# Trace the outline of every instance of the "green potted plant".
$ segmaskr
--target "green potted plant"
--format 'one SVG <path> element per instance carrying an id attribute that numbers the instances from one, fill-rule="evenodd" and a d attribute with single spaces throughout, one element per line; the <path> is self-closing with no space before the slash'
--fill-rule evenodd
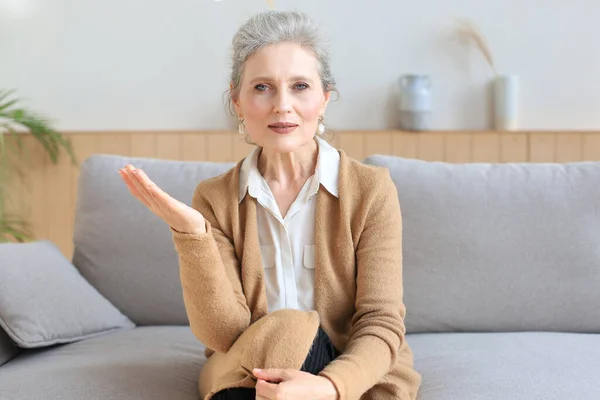
<path id="1" fill-rule="evenodd" d="M 21 100 L 13 97 L 14 91 L 0 89 L 0 242 L 25 242 L 33 239 L 28 222 L 19 213 L 9 213 L 8 204 L 11 194 L 10 185 L 15 176 L 19 176 L 19 166 L 23 158 L 27 159 L 27 153 L 22 141 L 23 134 L 30 134 L 41 144 L 53 164 L 57 163 L 62 151 L 66 151 L 74 165 L 78 164 L 69 139 L 54 129 L 50 120 L 34 112 L 19 105 Z"/>

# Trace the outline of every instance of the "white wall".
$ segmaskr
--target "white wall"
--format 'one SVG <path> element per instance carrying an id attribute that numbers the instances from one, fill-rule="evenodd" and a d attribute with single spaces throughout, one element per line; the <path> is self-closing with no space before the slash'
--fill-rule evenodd
<path id="1" fill-rule="evenodd" d="M 410 72 L 431 74 L 433 80 L 434 104 L 433 129 L 486 129 L 490 123 L 486 85 L 493 75 L 478 53 L 466 51 L 448 38 L 454 18 L 465 17 L 475 20 L 489 39 L 500 72 L 518 74 L 521 80 L 520 125 L 522 129 L 600 129 L 600 2 L 591 0 L 373 0 L 275 0 L 276 8 L 305 10 L 326 26 L 332 40 L 334 68 L 342 98 L 330 106 L 327 116 L 328 123 L 337 129 L 376 129 L 395 128 L 394 90 L 401 74 Z M 229 43 L 237 27 L 251 14 L 268 8 L 264 0 L 49 0 L 0 0 L 0 87 L 17 88 L 31 106 L 55 119 L 59 128 L 67 130 L 192 129 L 229 129 L 234 121 L 225 111 L 222 99 L 228 84 Z"/>

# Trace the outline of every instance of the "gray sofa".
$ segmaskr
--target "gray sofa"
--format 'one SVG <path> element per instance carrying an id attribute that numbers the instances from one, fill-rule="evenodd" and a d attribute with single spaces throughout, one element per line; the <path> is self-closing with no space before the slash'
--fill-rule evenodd
<path id="1" fill-rule="evenodd" d="M 544 164 L 448 164 L 374 155 L 362 162 L 389 168 L 398 189 L 403 215 L 404 297 L 407 308 L 407 339 L 415 354 L 415 368 L 424 375 L 419 400 L 463 400 L 600 399 L 600 384 L 595 372 L 600 365 L 600 284 L 600 163 Z M 82 306 L 67 312 L 59 329 L 87 317 L 86 325 L 104 318 L 105 324 L 77 335 L 52 332 L 46 325 L 36 334 L 43 338 L 28 346 L 22 332 L 20 348 L 9 334 L 0 331 L 0 400 L 83 399 L 197 400 L 197 377 L 204 360 L 203 347 L 190 332 L 182 299 L 177 260 L 168 228 L 133 198 L 120 180 L 116 170 L 130 162 L 144 169 L 158 184 L 175 197 L 188 202 L 198 181 L 227 171 L 233 164 L 165 161 L 96 155 L 83 162 L 78 195 L 73 264 L 82 280 L 116 310 L 90 313 Z M 73 299 L 67 306 L 58 306 L 54 299 L 64 301 L 80 292 L 60 286 L 66 279 L 54 284 L 62 296 L 39 297 L 17 291 L 33 311 L 19 311 L 47 317 L 88 300 Z M 0 297 L 0 319 L 11 333 L 37 329 L 33 316 L 14 322 L 17 311 L 8 309 L 12 299 Z M 97 310 L 109 307 L 98 299 Z M 15 286 L 5 282 L 5 293 Z M 16 279 L 14 273 L 3 279 Z"/>

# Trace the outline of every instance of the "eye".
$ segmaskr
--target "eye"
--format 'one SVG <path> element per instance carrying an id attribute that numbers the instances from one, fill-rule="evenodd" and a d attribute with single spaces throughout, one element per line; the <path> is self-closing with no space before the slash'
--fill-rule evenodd
<path id="1" fill-rule="evenodd" d="M 265 91 L 269 88 L 264 84 L 259 84 L 255 86 L 255 89 L 259 91 Z"/>
<path id="2" fill-rule="evenodd" d="M 299 83 L 295 85 L 295 89 L 299 90 L 303 90 L 308 89 L 309 86 L 305 83 Z"/>

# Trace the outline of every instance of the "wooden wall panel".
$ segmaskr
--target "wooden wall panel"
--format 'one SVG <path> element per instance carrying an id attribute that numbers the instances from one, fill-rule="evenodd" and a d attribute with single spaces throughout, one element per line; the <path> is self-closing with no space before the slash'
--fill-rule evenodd
<path id="1" fill-rule="evenodd" d="M 156 157 L 156 135 L 151 133 L 135 133 L 130 135 L 130 156 L 133 157 L 152 158 Z"/>
<path id="2" fill-rule="evenodd" d="M 182 152 L 181 149 L 181 135 L 177 133 L 165 133 L 161 134 L 155 134 L 155 157 L 160 159 L 171 160 L 180 160 Z"/>
<path id="3" fill-rule="evenodd" d="M 53 242 L 64 252 L 72 252 L 72 238 L 74 215 L 74 200 L 71 195 L 72 193 L 71 187 L 72 183 L 71 176 L 71 160 L 67 157 L 60 157 L 57 164 L 52 167 L 44 169 L 44 195 L 42 199 L 43 203 L 42 205 L 45 215 L 46 233 L 49 238 L 53 238 Z M 34 203 L 38 202 L 38 198 L 34 198 Z"/>
<path id="4" fill-rule="evenodd" d="M 16 137 L 9 135 L 3 138 L 6 152 L 0 163 L 0 174 L 3 180 L 0 191 L 6 190 L 6 194 L 2 197 L 5 215 L 10 218 L 17 216 L 22 215 L 25 210 L 25 205 L 22 200 L 24 192 L 26 189 L 24 180 L 21 173 L 28 170 L 28 166 L 21 161 L 23 159 L 22 150 Z M 14 166 L 14 170 L 5 171 L 4 168 L 9 165 Z"/>
<path id="5" fill-rule="evenodd" d="M 555 154 L 556 134 L 550 133 L 531 133 L 529 136 L 529 153 L 528 162 L 554 162 L 555 158 Z"/>
<path id="6" fill-rule="evenodd" d="M 204 160 L 208 157 L 206 156 L 207 142 L 206 135 L 183 134 L 180 140 L 181 148 L 181 160 L 186 161 L 193 161 Z"/>
<path id="7" fill-rule="evenodd" d="M 458 133 L 452 134 L 445 135 L 445 161 L 455 163 L 466 163 L 471 161 L 472 157 L 472 135 L 468 133 Z"/>
<path id="8" fill-rule="evenodd" d="M 233 162 L 233 134 L 224 132 L 210 132 L 206 134 L 206 151 L 204 157 L 204 161 L 221 162 L 223 161 L 228 162 Z"/>
<path id="9" fill-rule="evenodd" d="M 583 136 L 578 133 L 557 133 L 555 140 L 555 157 L 554 161 L 557 162 L 562 163 L 574 161 L 581 161 L 583 158 Z"/>
<path id="10" fill-rule="evenodd" d="M 32 234 L 36 237 L 41 238 L 50 238 L 59 242 L 61 238 L 56 238 L 48 234 L 47 223 L 48 213 L 45 207 L 46 203 L 46 190 L 45 179 L 55 168 L 49 166 L 49 158 L 47 157 L 41 144 L 33 140 L 31 136 L 24 138 L 23 142 L 26 149 L 24 152 L 23 168 L 28 168 L 23 177 L 23 189 L 21 192 L 23 199 L 24 212 L 31 227 Z"/>
<path id="11" fill-rule="evenodd" d="M 419 138 L 419 134 L 413 133 L 404 133 L 402 134 L 393 134 L 392 146 L 394 155 L 407 158 L 411 158 L 415 159 L 418 158 Z M 343 148 L 341 145 L 338 147 Z"/>
<path id="12" fill-rule="evenodd" d="M 527 136 L 522 134 L 517 133 L 515 134 L 505 134 L 500 136 L 500 162 L 506 163 L 509 162 L 527 162 L 528 158 L 528 150 L 529 152 Z"/>
<path id="13" fill-rule="evenodd" d="M 393 137 L 391 133 L 383 131 L 385 132 L 361 132 L 360 134 L 362 135 L 364 144 L 364 152 L 365 156 L 375 154 L 389 155 L 393 154 Z"/>
<path id="14" fill-rule="evenodd" d="M 583 144 L 582 142 L 583 152 L 582 159 L 585 161 L 595 161 L 600 160 L 600 134 L 592 133 L 583 134 Z"/>
<path id="15" fill-rule="evenodd" d="M 471 156 L 471 162 L 499 162 L 501 157 L 500 154 L 501 150 L 500 141 L 500 135 L 495 133 L 483 133 L 478 135 L 472 135 L 471 146 L 472 155 Z"/>
<path id="16" fill-rule="evenodd" d="M 364 137 L 364 132 L 349 132 L 347 133 L 338 133 L 339 137 L 339 147 L 345 150 L 349 157 L 361 159 L 365 158 Z"/>
<path id="17" fill-rule="evenodd" d="M 417 153 L 417 158 L 428 161 L 444 161 L 445 157 L 445 135 L 441 133 L 428 133 L 421 134 L 418 138 Z"/>
<path id="18" fill-rule="evenodd" d="M 129 156 L 131 153 L 131 139 L 130 135 L 119 133 L 106 133 L 104 134 L 99 134 L 95 135 L 95 140 L 97 144 L 97 148 L 96 152 L 105 154 L 118 155 L 125 155 Z M 168 142 L 171 143 L 171 140 Z"/>
<path id="19" fill-rule="evenodd" d="M 361 160 L 371 154 L 388 154 L 409 158 L 456 163 L 481 162 L 543 162 L 600 161 L 600 132 L 425 132 L 419 133 L 395 131 L 338 131 L 333 134 L 332 144 L 336 147 L 342 149 L 351 157 Z M 183 132 L 68 132 L 80 163 L 93 154 L 99 153 L 189 161 L 237 162 L 252 151 L 253 147 L 245 143 L 243 136 L 235 132 L 213 131 L 187 131 Z M 79 173 L 79 167 L 70 165 L 68 158 L 63 156 L 58 165 L 52 165 L 40 145 L 29 136 L 24 136 L 25 155 L 29 154 L 29 163 L 22 165 L 26 173 L 21 182 L 22 186 L 18 191 L 26 218 L 31 221 L 36 239 L 49 239 L 58 245 L 67 257 L 71 256 L 73 248 L 72 239 Z"/>

